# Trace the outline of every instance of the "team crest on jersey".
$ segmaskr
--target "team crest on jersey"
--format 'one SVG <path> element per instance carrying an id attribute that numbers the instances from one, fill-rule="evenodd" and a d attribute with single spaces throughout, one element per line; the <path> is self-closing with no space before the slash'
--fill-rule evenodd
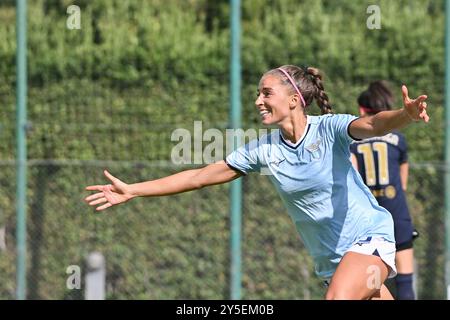
<path id="1" fill-rule="evenodd" d="M 312 143 L 304 148 L 309 151 L 314 159 L 319 159 L 321 156 L 320 148 L 319 148 L 322 141 L 319 137 L 316 142 Z"/>
<path id="2" fill-rule="evenodd" d="M 394 186 L 389 186 L 385 188 L 385 195 L 388 199 L 392 199 L 395 198 L 396 194 L 396 191 Z"/>

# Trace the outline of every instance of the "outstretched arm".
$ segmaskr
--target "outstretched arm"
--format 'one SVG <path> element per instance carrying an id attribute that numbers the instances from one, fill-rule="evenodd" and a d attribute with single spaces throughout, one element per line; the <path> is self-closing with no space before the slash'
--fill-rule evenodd
<path id="1" fill-rule="evenodd" d="M 101 205 L 96 208 L 97 211 L 103 210 L 112 206 L 126 202 L 131 199 L 140 196 L 162 196 L 176 194 L 188 191 L 199 189 L 207 186 L 225 183 L 233 180 L 243 175 L 232 169 L 223 161 L 220 161 L 209 165 L 203 168 L 183 171 L 160 179 L 132 184 L 127 184 L 115 177 L 105 170 L 104 174 L 111 182 L 111 184 L 103 185 L 95 185 L 86 187 L 86 190 L 93 191 L 100 191 L 87 197 L 84 200 L 92 206 Z"/>
<path id="2" fill-rule="evenodd" d="M 403 102 L 404 107 L 400 110 L 384 111 L 378 113 L 372 116 L 360 118 L 351 123 L 349 129 L 351 136 L 357 139 L 364 139 L 378 136 L 382 136 L 396 129 L 399 129 L 409 124 L 414 121 L 418 121 L 422 120 L 426 122 L 430 121 L 426 111 L 427 105 L 425 101 L 428 97 L 426 95 L 422 95 L 415 99 L 410 99 L 408 95 L 408 91 L 406 86 L 402 86 Z"/>

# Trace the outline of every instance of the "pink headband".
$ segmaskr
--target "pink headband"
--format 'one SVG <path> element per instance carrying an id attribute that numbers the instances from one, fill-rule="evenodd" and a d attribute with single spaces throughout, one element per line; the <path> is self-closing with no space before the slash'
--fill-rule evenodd
<path id="1" fill-rule="evenodd" d="M 284 70 L 281 68 L 277 68 L 277 70 L 279 70 L 286 76 L 293 86 L 299 95 L 304 107 L 306 107 L 306 104 L 304 99 L 299 89 L 295 83 L 295 82 L 291 76 Z"/>
<path id="2" fill-rule="evenodd" d="M 366 112 L 367 113 L 374 113 L 374 110 L 371 108 L 365 107 L 367 106 L 359 105 L 359 108 Z"/>

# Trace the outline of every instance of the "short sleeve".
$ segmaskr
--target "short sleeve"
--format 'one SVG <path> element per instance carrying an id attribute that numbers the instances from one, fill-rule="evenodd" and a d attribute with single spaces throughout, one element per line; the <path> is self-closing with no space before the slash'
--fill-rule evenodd
<path id="1" fill-rule="evenodd" d="M 351 123 L 360 118 L 353 115 L 345 114 L 338 114 L 330 116 L 330 129 L 333 133 L 334 139 L 348 145 L 354 141 L 360 141 L 360 139 L 357 139 L 351 136 L 349 129 Z"/>
<path id="2" fill-rule="evenodd" d="M 399 159 L 399 163 L 402 164 L 408 162 L 408 158 L 407 147 L 406 139 L 401 135 L 400 134 L 399 145 L 400 155 Z"/>
<path id="3" fill-rule="evenodd" d="M 247 144 L 239 148 L 232 152 L 226 157 L 225 161 L 229 167 L 242 173 L 246 175 L 251 172 L 259 171 L 261 167 L 261 163 L 259 155 L 259 143 L 256 139 L 251 141 Z"/>

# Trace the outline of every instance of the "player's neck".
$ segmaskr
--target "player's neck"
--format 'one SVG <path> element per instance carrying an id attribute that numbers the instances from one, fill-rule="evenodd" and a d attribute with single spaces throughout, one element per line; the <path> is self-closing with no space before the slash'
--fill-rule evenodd
<path id="1" fill-rule="evenodd" d="M 298 116 L 289 118 L 285 122 L 280 125 L 280 129 L 282 133 L 284 139 L 289 141 L 295 144 L 299 141 L 304 134 L 307 124 L 307 116 L 303 113 L 302 116 Z"/>

